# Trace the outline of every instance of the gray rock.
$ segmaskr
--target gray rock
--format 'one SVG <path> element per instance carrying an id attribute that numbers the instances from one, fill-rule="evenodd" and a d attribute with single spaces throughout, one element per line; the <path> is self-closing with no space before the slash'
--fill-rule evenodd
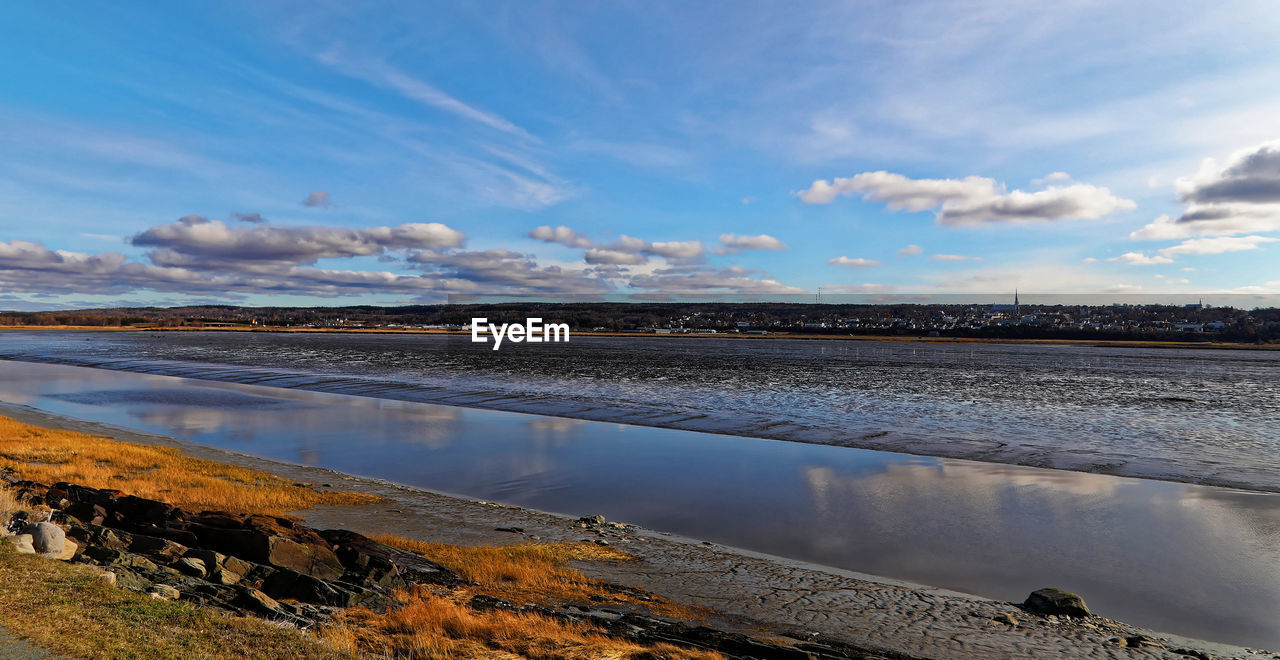
<path id="1" fill-rule="evenodd" d="M 29 526 L 22 533 L 31 535 L 33 548 L 39 555 L 61 555 L 65 548 L 65 532 L 55 524 L 47 522 L 40 522 Z"/>
<path id="2" fill-rule="evenodd" d="M 30 534 L 20 534 L 6 538 L 6 540 L 13 545 L 16 552 L 20 554 L 35 554 L 36 552 L 33 546 L 32 537 Z"/>
<path id="3" fill-rule="evenodd" d="M 185 557 L 180 559 L 172 566 L 180 572 L 195 577 L 204 578 L 208 572 L 204 561 L 193 557 Z"/>
<path id="4" fill-rule="evenodd" d="M 1023 604 L 1023 608 L 1031 612 L 1048 616 L 1052 615 L 1076 617 L 1086 617 L 1092 614 L 1082 598 L 1076 594 L 1058 588 L 1043 588 L 1031 593 Z"/>

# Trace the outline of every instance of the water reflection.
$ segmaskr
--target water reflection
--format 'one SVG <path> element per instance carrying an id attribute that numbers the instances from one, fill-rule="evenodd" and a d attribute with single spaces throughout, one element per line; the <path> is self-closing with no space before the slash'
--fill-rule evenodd
<path id="1" fill-rule="evenodd" d="M 1280 496 L 1171 483 L 576 420 L 69 367 L 0 361 L 0 392 L 22 392 L 21 402 L 60 414 L 171 435 L 206 444 L 434 489 L 576 515 L 594 514 L 751 549 L 1007 599 L 1019 599 L 1033 589 L 1051 584 L 1083 593 L 1098 613 L 1182 634 L 1280 648 Z"/>

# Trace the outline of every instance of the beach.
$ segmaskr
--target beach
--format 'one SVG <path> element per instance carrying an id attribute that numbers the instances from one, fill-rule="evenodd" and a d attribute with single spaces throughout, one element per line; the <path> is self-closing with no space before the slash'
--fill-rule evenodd
<path id="1" fill-rule="evenodd" d="M 646 589 L 676 601 L 715 610 L 709 626 L 774 638 L 844 644 L 878 657 L 911 658 L 984 657 L 1176 658 L 1201 653 L 1217 657 L 1262 658 L 1280 657 L 1266 652 L 1161 633 L 1095 617 L 1084 619 L 1030 615 L 1014 604 L 761 554 L 631 526 L 588 529 L 572 517 L 426 491 L 391 483 L 176 441 L 168 438 L 59 417 L 28 408 L 5 406 L 3 413 L 26 423 L 93 433 L 131 442 L 176 446 L 189 455 L 235 465 L 264 469 L 290 480 L 330 484 L 336 489 L 382 496 L 387 501 L 363 506 L 325 506 L 298 512 L 307 524 L 321 528 L 341 527 L 371 534 L 392 533 L 410 538 L 462 544 L 504 544 L 519 541 L 604 541 L 636 557 L 639 561 L 601 565 L 584 563 L 577 566 L 593 576 Z M 1122 641 L 1130 638 L 1147 640 L 1130 646 Z"/>
<path id="2" fill-rule="evenodd" d="M 681 551 L 630 577 L 723 612 L 755 603 L 736 615 L 757 619 L 769 611 L 786 612 L 788 621 L 830 620 L 862 630 L 883 630 L 894 617 L 918 615 L 896 609 L 916 601 L 915 591 L 894 592 L 905 600 L 888 604 L 880 622 L 847 620 L 844 585 L 790 572 L 794 566 L 862 581 L 936 585 L 925 594 L 978 593 L 999 601 L 1019 601 L 1036 588 L 1055 585 L 1083 594 L 1098 614 L 1189 636 L 1270 647 L 1280 600 L 1274 530 L 1279 511 L 1273 494 L 1120 477 L 729 436 L 280 388 L 56 365 L 5 362 L 3 398 L 21 412 L 66 425 L 69 418 L 95 421 L 87 429 L 141 429 L 146 438 L 179 438 L 183 447 L 271 459 L 273 469 L 325 469 L 373 478 L 369 483 L 430 500 L 361 512 L 346 507 L 305 513 L 320 526 L 347 526 L 357 515 L 362 529 L 385 531 L 422 529 L 463 543 L 579 537 L 571 521 L 594 514 L 657 531 L 625 536 L 668 545 L 676 535 L 700 541 L 662 547 Z M 740 582 L 760 591 L 748 597 L 715 592 Z M 771 563 L 738 567 L 738 556 L 768 558 Z M 686 569 L 707 582 L 695 590 Z M 474 507 L 476 499 L 503 505 Z M 522 533 L 493 531 L 516 526 Z"/>

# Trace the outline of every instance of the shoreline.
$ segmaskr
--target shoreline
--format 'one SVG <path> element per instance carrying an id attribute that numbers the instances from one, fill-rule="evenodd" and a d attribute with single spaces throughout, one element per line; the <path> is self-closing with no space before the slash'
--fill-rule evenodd
<path id="1" fill-rule="evenodd" d="M 231 464 L 262 469 L 289 479 L 330 482 L 338 489 L 386 496 L 388 503 L 350 506 L 325 506 L 296 513 L 308 524 L 319 527 L 347 527 L 366 534 L 392 533 L 412 538 L 468 545 L 513 543 L 519 541 L 604 540 L 641 559 L 633 564 L 612 566 L 578 565 L 592 577 L 643 588 L 682 603 L 714 609 L 717 627 L 797 638 L 837 640 L 906 657 L 1159 657 L 1154 647 L 1116 647 L 1102 642 L 1116 635 L 1145 635 L 1169 648 L 1191 648 L 1222 657 L 1279 657 L 1234 646 L 1154 632 L 1102 619 L 1083 622 L 1029 615 L 1014 604 L 717 545 L 646 529 L 588 532 L 574 526 L 574 517 L 499 504 L 217 449 L 165 437 L 55 415 L 24 406 L 3 403 L 0 412 L 29 424 L 86 432 L 126 441 L 177 447 L 185 454 Z M 1018 622 L 1012 626 L 999 622 L 1006 614 Z"/>
<path id="2" fill-rule="evenodd" d="M 866 342 L 1055 345 L 1078 346 L 1104 348 L 1149 348 L 1172 349 L 1280 351 L 1280 344 L 1252 344 L 1232 342 L 1083 339 L 950 337 L 887 335 L 850 335 L 773 332 L 767 335 L 753 335 L 738 333 L 680 333 L 662 334 L 642 332 L 599 332 L 574 330 L 572 336 L 595 337 L 677 339 L 788 340 L 819 341 L 825 340 Z M 336 334 L 377 334 L 469 336 L 469 331 L 378 328 L 318 328 L 268 327 L 172 327 L 74 326 L 17 326 L 0 326 L 0 333 L 8 331 L 181 332 L 234 332 L 257 333 Z"/>
<path id="3" fill-rule="evenodd" d="M 502 400 L 490 398 L 479 402 L 453 396 L 417 398 L 384 391 L 375 395 L 325 388 L 315 384 L 285 384 L 273 383 L 267 386 L 280 389 L 446 406 L 484 411 L 504 412 L 579 421 L 622 424 L 647 428 L 679 430 L 729 437 L 757 439 L 817 446 L 830 446 L 911 456 L 1046 469 L 1265 493 L 1280 494 L 1280 483 L 1273 478 L 1274 472 L 1254 470 L 1252 478 L 1242 478 L 1240 466 L 1235 467 L 1236 473 L 1223 475 L 1219 469 L 1209 473 L 1191 474 L 1176 470 L 1159 469 L 1166 464 L 1148 457 L 1133 461 L 1102 460 L 1070 452 L 1044 453 L 1033 448 L 1019 447 L 1008 457 L 994 456 L 988 451 L 933 438 L 914 438 L 908 444 L 876 442 L 878 435 L 855 438 L 814 438 L 792 433 L 762 433 L 754 429 L 654 421 L 646 408 L 630 415 L 600 414 L 601 411 L 616 412 L 613 408 L 579 408 L 575 410 L 546 411 L 544 402 L 513 398 Z M 141 369 L 118 368 L 110 365 L 20 356 L 7 356 L 0 359 L 21 363 L 54 365 L 137 374 L 156 375 L 215 384 L 248 384 L 235 379 Z"/>

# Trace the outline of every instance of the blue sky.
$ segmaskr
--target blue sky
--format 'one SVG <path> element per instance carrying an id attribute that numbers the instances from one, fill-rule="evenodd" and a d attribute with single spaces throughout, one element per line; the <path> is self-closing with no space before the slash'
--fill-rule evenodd
<path id="1" fill-rule="evenodd" d="M 712 294 L 1005 292 L 1280 293 L 1280 13 L 1272 3 L 979 2 L 705 3 L 221 3 L 7 3 L 0 17 L 0 308 L 24 309 L 132 304 L 389 304 L 442 300 L 447 294 Z"/>

